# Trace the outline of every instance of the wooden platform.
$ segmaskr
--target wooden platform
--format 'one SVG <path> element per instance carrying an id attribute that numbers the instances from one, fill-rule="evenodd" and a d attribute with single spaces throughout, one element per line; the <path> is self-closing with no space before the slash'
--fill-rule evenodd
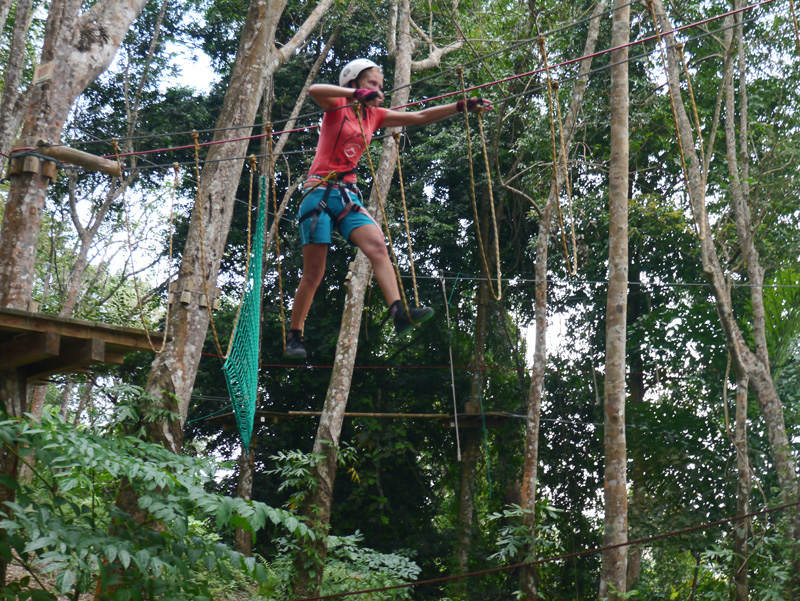
<path id="1" fill-rule="evenodd" d="M 0 308 L 0 369 L 23 368 L 29 383 L 39 382 L 54 374 L 76 372 L 95 364 L 121 364 L 126 354 L 141 351 L 153 352 L 145 330 L 127 327 L 4 308 Z M 164 333 L 150 332 L 150 339 L 156 348 L 161 348 Z"/>

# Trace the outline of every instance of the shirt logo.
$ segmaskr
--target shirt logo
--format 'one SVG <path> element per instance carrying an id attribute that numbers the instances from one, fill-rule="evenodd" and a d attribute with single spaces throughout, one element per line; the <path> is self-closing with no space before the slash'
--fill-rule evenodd
<path id="1" fill-rule="evenodd" d="M 344 149 L 344 155 L 351 159 L 358 156 L 361 149 L 360 145 L 353 143 L 346 145 Z"/>

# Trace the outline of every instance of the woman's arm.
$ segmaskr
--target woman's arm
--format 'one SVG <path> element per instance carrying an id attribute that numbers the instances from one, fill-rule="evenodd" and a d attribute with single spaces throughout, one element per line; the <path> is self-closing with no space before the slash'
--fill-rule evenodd
<path id="1" fill-rule="evenodd" d="M 333 107 L 333 99 L 341 97 L 355 100 L 359 100 L 356 95 L 357 90 L 355 88 L 345 87 L 329 84 L 313 84 L 309 89 L 309 94 L 312 98 L 322 109 L 326 110 Z M 377 106 L 383 101 L 384 97 L 383 93 L 379 91 L 374 91 L 379 95 L 374 99 L 365 103 L 369 106 Z"/>
<path id="2" fill-rule="evenodd" d="M 407 112 L 388 110 L 383 122 L 383 127 L 392 127 L 412 125 L 421 125 L 430 123 L 453 115 L 462 110 L 463 100 L 449 104 L 436 106 L 425 109 L 419 111 Z M 492 110 L 492 103 L 488 100 L 484 99 L 470 98 L 467 103 L 467 107 L 470 112 L 487 112 Z"/>

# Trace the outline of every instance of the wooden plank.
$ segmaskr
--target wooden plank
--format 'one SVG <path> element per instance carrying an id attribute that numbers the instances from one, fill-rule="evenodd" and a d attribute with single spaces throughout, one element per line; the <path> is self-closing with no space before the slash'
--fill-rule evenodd
<path id="1" fill-rule="evenodd" d="M 114 176 L 121 176 L 120 167 L 116 160 L 111 160 L 65 146 L 54 145 L 49 147 L 47 141 L 40 140 L 37 146 L 36 152 L 51 157 L 60 161 L 69 163 L 83 167 L 88 170 L 97 171 Z"/>
<path id="2" fill-rule="evenodd" d="M 55 332 L 40 332 L 28 334 L 24 334 L 0 345 L 0 364 L 4 369 L 20 367 L 45 360 L 59 355 L 61 336 Z"/>
<path id="3" fill-rule="evenodd" d="M 106 357 L 105 342 L 99 338 L 77 341 L 66 344 L 59 356 L 28 366 L 26 373 L 28 381 L 40 379 L 59 373 L 76 371 L 78 369 L 92 364 L 103 363 Z"/>
<path id="4" fill-rule="evenodd" d="M 153 351 L 146 330 L 69 318 L 61 317 L 6 308 L 0 308 L 0 332 L 45 332 L 50 331 L 59 333 L 64 338 L 90 339 L 94 337 L 98 337 L 111 346 L 115 352 L 132 352 L 140 350 Z M 148 332 L 152 343 L 157 349 L 161 344 L 165 334 L 159 332 Z"/>

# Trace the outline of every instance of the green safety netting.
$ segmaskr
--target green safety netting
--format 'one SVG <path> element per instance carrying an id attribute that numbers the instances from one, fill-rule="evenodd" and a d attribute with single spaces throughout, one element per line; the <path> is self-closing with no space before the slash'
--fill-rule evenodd
<path id="1" fill-rule="evenodd" d="M 267 189 L 265 176 L 260 176 L 260 195 L 257 220 L 251 251 L 248 273 L 244 286 L 240 314 L 236 324 L 228 355 L 222 368 L 224 372 L 244 451 L 248 451 L 253 428 L 257 395 L 259 362 L 262 267 L 262 261 L 264 241 L 264 223 L 266 212 L 266 193 Z"/>

